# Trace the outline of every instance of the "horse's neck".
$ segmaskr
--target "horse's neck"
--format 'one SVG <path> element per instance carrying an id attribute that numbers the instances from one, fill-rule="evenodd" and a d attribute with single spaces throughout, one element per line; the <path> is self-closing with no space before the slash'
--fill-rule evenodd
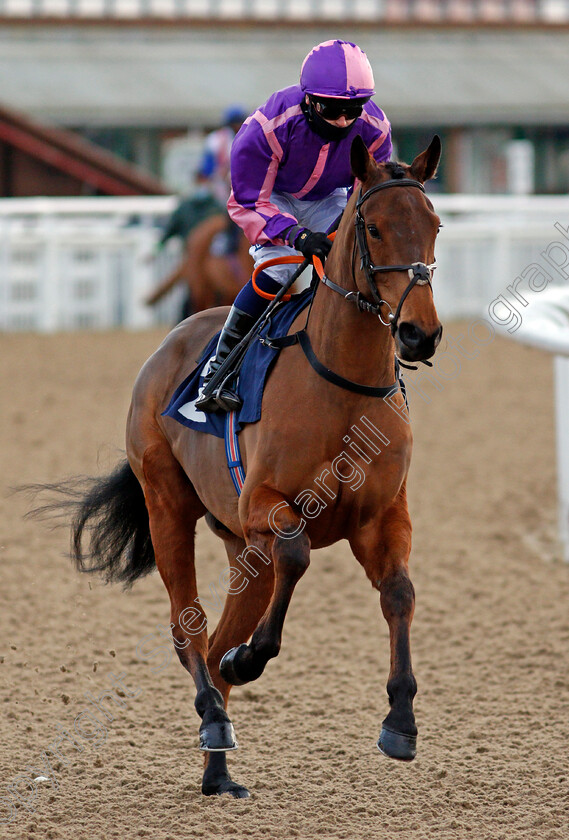
<path id="1" fill-rule="evenodd" d="M 375 387 L 384 387 L 394 383 L 394 345 L 390 330 L 373 315 L 361 312 L 353 302 L 345 300 L 340 294 L 321 284 L 316 293 L 309 322 L 308 333 L 315 352 L 319 360 L 335 373 L 364 385 Z M 331 256 L 326 267 L 326 272 L 332 281 L 349 291 L 355 288 L 351 273 L 351 267 Z"/>

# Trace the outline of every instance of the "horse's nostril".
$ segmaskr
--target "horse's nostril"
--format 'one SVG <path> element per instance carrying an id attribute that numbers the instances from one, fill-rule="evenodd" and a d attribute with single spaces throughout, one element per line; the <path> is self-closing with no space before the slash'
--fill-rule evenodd
<path id="1" fill-rule="evenodd" d="M 399 325 L 399 335 L 400 341 L 410 349 L 415 349 L 419 347 L 422 342 L 426 339 L 426 335 L 421 329 L 410 323 L 405 322 Z"/>

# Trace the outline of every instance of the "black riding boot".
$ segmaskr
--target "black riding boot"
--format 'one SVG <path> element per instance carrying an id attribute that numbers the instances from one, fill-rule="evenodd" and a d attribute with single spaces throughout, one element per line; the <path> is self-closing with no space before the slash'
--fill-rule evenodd
<path id="1" fill-rule="evenodd" d="M 210 369 L 204 380 L 202 394 L 195 403 L 196 408 L 201 411 L 210 412 L 220 410 L 228 412 L 240 409 L 242 404 L 240 397 L 232 390 L 226 386 L 212 394 L 208 393 L 208 384 L 223 362 L 254 325 L 256 318 L 232 306 L 219 338 L 215 357 L 210 365 Z"/>

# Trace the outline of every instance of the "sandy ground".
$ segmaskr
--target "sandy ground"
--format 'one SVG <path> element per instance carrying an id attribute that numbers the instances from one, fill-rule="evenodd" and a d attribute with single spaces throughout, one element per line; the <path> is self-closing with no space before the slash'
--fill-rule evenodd
<path id="1" fill-rule="evenodd" d="M 10 485 L 109 471 L 119 456 L 130 389 L 138 368 L 162 337 L 152 334 L 0 335 L 1 364 L 0 675 L 1 748 L 0 836 L 8 838 L 151 838 L 155 840 L 300 838 L 490 840 L 569 838 L 569 571 L 556 540 L 556 497 L 551 358 L 541 353 L 497 338 L 478 352 L 440 392 L 427 385 L 430 401 L 411 399 L 416 446 L 409 489 L 414 529 L 412 576 L 418 597 L 412 637 L 418 697 L 419 754 L 414 764 L 400 764 L 382 757 L 374 746 L 388 705 L 385 690 L 388 666 L 387 630 L 375 595 L 345 544 L 314 553 L 311 567 L 298 587 L 286 622 L 282 652 L 257 683 L 234 690 L 230 709 L 241 747 L 229 759 L 234 778 L 250 787 L 251 799 L 203 798 L 199 792 L 201 765 L 191 682 L 174 656 L 158 675 L 136 646 L 169 618 L 168 596 L 157 574 L 139 583 L 128 594 L 76 573 L 67 559 L 68 533 L 23 518 L 27 501 L 5 493 Z M 41 775 L 41 754 L 80 719 L 84 726 L 80 749 L 62 741 L 63 762 L 55 763 L 54 779 L 26 787 L 26 780 Z M 223 550 L 205 528 L 199 528 L 200 579 L 205 590 L 224 566 Z M 97 711 L 89 701 L 111 687 L 113 676 L 123 675 L 123 705 L 107 702 L 112 719 L 96 728 L 86 711 Z M 27 806 L 12 810 L 10 788 Z M 446 334 L 456 337 L 467 325 L 450 324 Z"/>

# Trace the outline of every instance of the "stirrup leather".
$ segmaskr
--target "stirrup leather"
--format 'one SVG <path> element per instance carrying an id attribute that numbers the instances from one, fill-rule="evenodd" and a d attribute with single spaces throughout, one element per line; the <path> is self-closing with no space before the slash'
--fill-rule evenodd
<path id="1" fill-rule="evenodd" d="M 215 356 L 210 365 L 210 370 L 205 378 L 201 389 L 201 393 L 195 404 L 196 409 L 207 412 L 221 410 L 227 412 L 239 410 L 243 402 L 234 389 L 229 384 L 232 378 L 231 372 L 221 384 L 212 392 L 210 381 L 223 362 L 251 328 L 255 321 L 253 317 L 233 306 L 220 335 Z"/>

